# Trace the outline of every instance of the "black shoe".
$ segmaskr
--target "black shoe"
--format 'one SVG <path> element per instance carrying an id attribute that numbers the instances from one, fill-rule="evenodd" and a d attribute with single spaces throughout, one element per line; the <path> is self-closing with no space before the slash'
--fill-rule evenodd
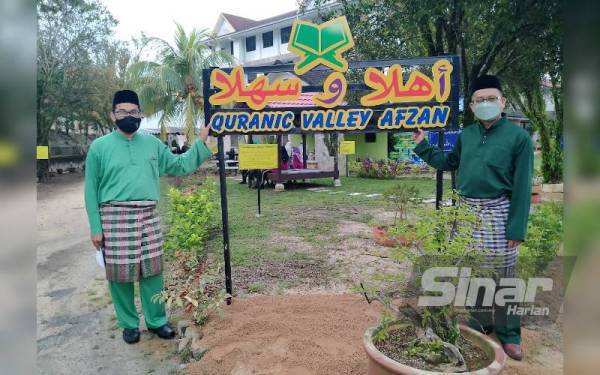
<path id="1" fill-rule="evenodd" d="M 148 328 L 149 331 L 154 333 L 158 335 L 160 338 L 165 339 L 171 339 L 175 337 L 175 331 L 167 324 L 157 328 Z"/>
<path id="2" fill-rule="evenodd" d="M 134 329 L 126 328 L 123 331 L 123 339 L 126 343 L 131 344 L 137 343 L 140 339 L 140 332 L 138 328 L 132 328 Z"/>

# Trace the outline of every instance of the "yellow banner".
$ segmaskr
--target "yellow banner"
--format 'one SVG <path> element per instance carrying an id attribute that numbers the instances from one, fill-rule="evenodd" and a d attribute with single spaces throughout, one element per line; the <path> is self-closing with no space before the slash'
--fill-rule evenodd
<path id="1" fill-rule="evenodd" d="M 355 141 L 342 141 L 340 147 L 340 154 L 344 154 L 349 155 L 355 154 Z"/>
<path id="2" fill-rule="evenodd" d="M 270 169 L 277 168 L 278 161 L 277 144 L 239 144 L 239 170 L 264 169 Z"/>
<path id="3" fill-rule="evenodd" d="M 47 146 L 37 146 L 37 159 L 45 160 L 49 159 L 49 147 Z"/>

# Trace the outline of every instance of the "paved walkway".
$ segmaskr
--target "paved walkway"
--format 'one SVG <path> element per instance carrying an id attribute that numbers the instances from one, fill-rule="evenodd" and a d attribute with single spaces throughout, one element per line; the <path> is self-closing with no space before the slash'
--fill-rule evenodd
<path id="1" fill-rule="evenodd" d="M 175 348 L 176 342 L 160 340 L 150 333 L 143 333 L 141 343 L 129 346 L 121 339 L 121 330 L 115 326 L 114 312 L 103 271 L 96 263 L 94 250 L 89 239 L 89 232 L 83 199 L 83 180 L 81 175 L 57 175 L 50 183 L 38 185 L 37 236 L 37 269 L 38 273 L 37 292 L 37 318 L 38 374 L 166 374 L 180 366 L 169 357 Z"/>

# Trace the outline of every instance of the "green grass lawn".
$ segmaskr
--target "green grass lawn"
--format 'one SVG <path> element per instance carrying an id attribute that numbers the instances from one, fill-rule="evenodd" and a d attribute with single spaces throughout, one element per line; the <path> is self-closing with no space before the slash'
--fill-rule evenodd
<path id="1" fill-rule="evenodd" d="M 305 241 L 313 244 L 335 238 L 335 230 L 339 221 L 348 218 L 348 213 L 352 211 L 352 219 L 368 223 L 371 218 L 369 214 L 360 214 L 376 207 L 386 207 L 382 197 L 367 198 L 365 194 L 383 193 L 387 188 L 399 183 L 416 186 L 423 197 L 433 197 L 435 193 L 435 180 L 428 177 L 412 177 L 399 180 L 382 180 L 352 177 L 341 177 L 342 187 L 332 187 L 332 179 L 314 179 L 309 183 L 287 188 L 282 192 L 277 192 L 271 188 L 261 190 L 261 216 L 257 218 L 257 191 L 232 179 L 227 179 L 230 245 L 233 266 L 245 266 L 260 263 L 265 260 L 274 261 L 300 260 L 306 258 L 306 254 L 290 251 L 288 244 L 272 241 L 273 236 L 278 234 L 301 237 Z M 220 209 L 215 216 L 216 228 L 207 243 L 207 250 L 222 255 L 221 214 Z M 163 215 L 168 208 L 168 199 L 166 195 L 171 179 L 162 178 L 162 197 L 159 206 Z M 200 177 L 192 176 L 184 178 L 184 186 L 196 183 Z M 328 188 L 330 192 L 315 192 L 306 190 L 307 186 Z M 449 194 L 449 180 L 445 180 L 445 194 Z M 363 193 L 363 195 L 349 196 L 351 192 Z"/>

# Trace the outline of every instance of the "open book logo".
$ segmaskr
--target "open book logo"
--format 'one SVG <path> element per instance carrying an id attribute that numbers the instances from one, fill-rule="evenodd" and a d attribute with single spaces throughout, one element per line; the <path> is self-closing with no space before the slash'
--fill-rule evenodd
<path id="1" fill-rule="evenodd" d="M 348 67 L 348 62 L 341 56 L 342 52 L 349 50 L 355 45 L 347 22 L 346 17 L 342 16 L 319 25 L 305 21 L 295 21 L 292 28 L 290 39 L 287 49 L 299 55 L 300 59 L 295 65 L 294 70 L 296 74 L 301 75 L 320 64 L 326 65 L 332 69 L 341 72 L 345 72 Z"/>

